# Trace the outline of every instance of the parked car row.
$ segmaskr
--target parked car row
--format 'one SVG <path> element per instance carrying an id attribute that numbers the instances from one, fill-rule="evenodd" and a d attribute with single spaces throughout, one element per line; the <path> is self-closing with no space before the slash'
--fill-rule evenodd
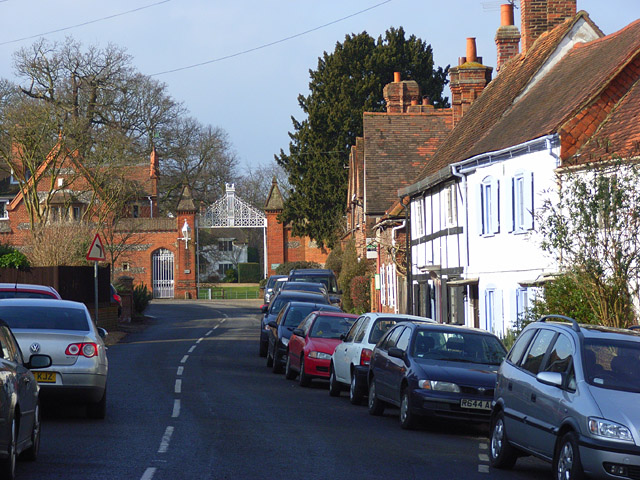
<path id="1" fill-rule="evenodd" d="M 108 369 L 106 350 L 103 340 L 107 334 L 106 330 L 96 327 L 85 305 L 81 303 L 63 300 L 55 289 L 37 285 L 15 284 L 0 284 L 0 364 L 3 374 L 0 378 L 0 477 L 10 479 L 15 478 L 16 460 L 19 455 L 28 460 L 35 460 L 38 454 L 41 433 L 40 422 L 40 401 L 50 398 L 61 399 L 66 403 L 80 403 L 86 405 L 88 417 L 102 419 L 106 414 L 106 385 Z"/>
<path id="2" fill-rule="evenodd" d="M 640 410 L 637 406 L 640 392 L 640 330 L 581 325 L 567 317 L 551 315 L 527 326 L 519 336 L 508 354 L 498 337 L 487 331 L 461 326 L 438 324 L 427 318 L 369 312 L 359 317 L 337 311 L 327 311 L 327 305 L 286 302 L 267 327 L 274 340 L 270 343 L 267 363 L 276 372 L 284 371 L 287 379 L 297 379 L 305 387 L 315 378 L 328 379 L 330 396 L 338 396 L 347 389 L 351 403 L 360 405 L 366 396 L 370 415 L 381 415 L 388 406 L 399 407 L 400 426 L 412 429 L 421 416 L 490 424 L 490 463 L 497 468 L 511 468 L 520 456 L 532 455 L 552 463 L 554 478 L 567 480 L 587 477 L 640 479 Z M 303 318 L 292 312 L 310 312 Z"/>

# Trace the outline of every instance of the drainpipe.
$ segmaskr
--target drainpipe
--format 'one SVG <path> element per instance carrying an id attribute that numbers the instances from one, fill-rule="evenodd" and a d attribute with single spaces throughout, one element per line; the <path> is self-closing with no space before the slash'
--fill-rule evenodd
<path id="1" fill-rule="evenodd" d="M 469 216 L 468 193 L 468 188 L 467 179 L 466 175 L 458 172 L 455 164 L 451 169 L 452 175 L 453 175 L 461 180 L 462 186 L 461 190 L 462 192 L 462 198 L 464 205 L 465 209 L 464 216 L 465 216 L 464 223 L 465 238 L 466 248 L 466 266 L 469 267 Z"/>
<path id="2" fill-rule="evenodd" d="M 148 199 L 150 203 L 150 218 L 153 218 L 153 201 L 151 196 L 147 196 Z"/>

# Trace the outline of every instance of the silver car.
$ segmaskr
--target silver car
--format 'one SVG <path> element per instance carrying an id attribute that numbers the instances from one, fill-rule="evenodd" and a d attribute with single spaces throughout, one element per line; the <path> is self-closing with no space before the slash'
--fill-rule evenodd
<path id="1" fill-rule="evenodd" d="M 62 300 L 30 299 L 6 299 L 0 301 L 0 318 L 10 326 L 27 360 L 33 354 L 41 354 L 50 356 L 53 362 L 48 368 L 35 370 L 34 374 L 41 388 L 41 395 L 43 399 L 52 397 L 61 398 L 66 402 L 87 404 L 87 414 L 92 418 L 104 418 L 106 413 L 106 401 L 108 362 L 103 339 L 106 335 L 106 330 L 96 327 L 85 305 L 78 302 Z"/>
<path id="2" fill-rule="evenodd" d="M 490 462 L 496 468 L 511 468 L 519 456 L 530 454 L 553 463 L 554 478 L 566 480 L 588 476 L 600 478 L 640 478 L 640 332 L 589 325 L 580 325 L 570 318 L 558 316 L 548 316 L 527 326 L 520 335 L 499 370 L 493 405 L 490 447 Z"/>

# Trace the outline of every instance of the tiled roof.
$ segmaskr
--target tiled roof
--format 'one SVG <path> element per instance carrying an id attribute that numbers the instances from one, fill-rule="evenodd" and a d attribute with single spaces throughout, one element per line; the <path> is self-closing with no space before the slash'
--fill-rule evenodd
<path id="1" fill-rule="evenodd" d="M 540 37 L 526 54 L 517 54 L 502 67 L 501 72 L 484 90 L 481 95 L 470 107 L 451 134 L 436 153 L 431 161 L 423 168 L 415 179 L 416 182 L 434 174 L 447 165 L 469 158 L 481 150 L 478 145 L 482 144 L 485 152 L 494 150 L 494 144 L 484 140 L 513 104 L 514 100 L 522 93 L 531 80 L 557 48 L 561 41 L 582 18 L 586 21 L 598 32 L 602 33 L 591 21 L 586 13 L 581 11 L 572 19 L 566 21 Z"/>
<path id="2" fill-rule="evenodd" d="M 580 44 L 567 53 L 521 100 L 494 125 L 491 129 L 469 152 L 468 157 L 486 152 L 498 150 L 553 133 L 558 133 L 561 126 L 596 96 L 616 73 L 640 50 L 640 20 L 613 34 L 585 44 Z"/>
<path id="3" fill-rule="evenodd" d="M 284 209 L 284 201 L 275 176 L 272 181 L 272 186 L 268 195 L 264 208 L 265 211 L 276 211 Z"/>
<path id="4" fill-rule="evenodd" d="M 409 185 L 418 172 L 427 164 L 452 129 L 452 117 L 451 110 L 434 110 L 428 113 L 364 113 L 364 151 L 365 165 L 364 170 L 365 196 L 366 215 L 383 214 L 397 199 L 398 188 Z"/>

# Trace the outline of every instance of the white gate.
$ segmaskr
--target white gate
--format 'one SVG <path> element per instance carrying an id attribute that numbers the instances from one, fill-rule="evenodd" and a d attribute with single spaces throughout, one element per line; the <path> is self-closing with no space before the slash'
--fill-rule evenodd
<path id="1" fill-rule="evenodd" d="M 153 253 L 152 263 L 153 265 L 153 298 L 174 298 L 174 254 L 170 251 L 162 248 Z"/>

